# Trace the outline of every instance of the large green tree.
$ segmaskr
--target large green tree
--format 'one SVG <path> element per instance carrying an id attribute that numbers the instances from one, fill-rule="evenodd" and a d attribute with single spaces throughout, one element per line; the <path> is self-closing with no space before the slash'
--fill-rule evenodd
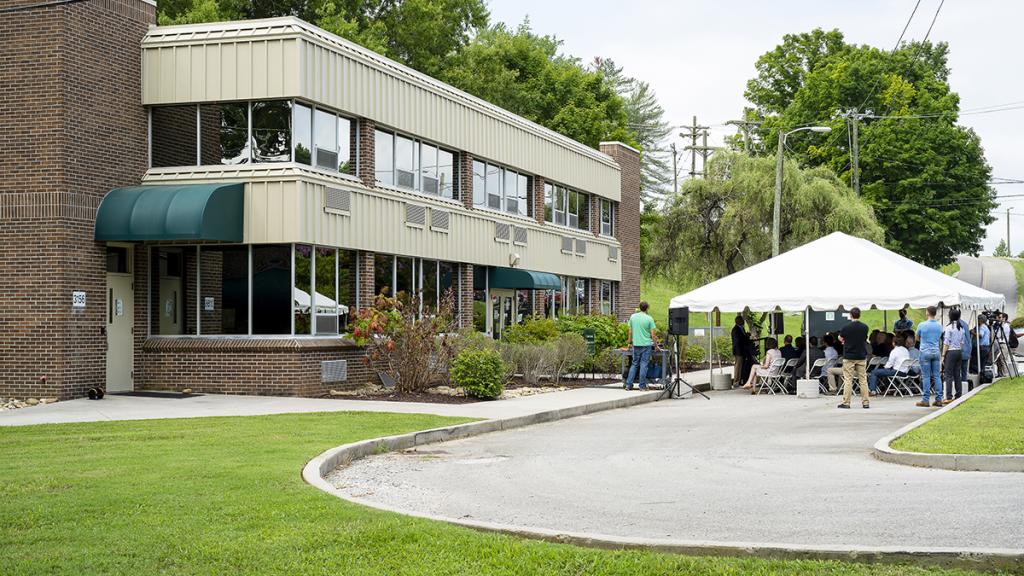
<path id="1" fill-rule="evenodd" d="M 775 159 L 770 157 L 752 157 L 736 152 L 721 151 L 710 160 L 705 178 L 687 180 L 656 223 L 658 242 L 648 247 L 650 270 L 684 282 L 699 283 L 711 281 L 770 258 L 774 199 Z M 794 161 L 786 161 L 784 169 L 783 202 L 781 206 L 780 240 L 783 252 L 836 231 L 840 231 L 878 242 L 882 240 L 883 230 L 876 220 L 871 207 L 861 199 L 827 167 L 801 169 Z"/>
<path id="2" fill-rule="evenodd" d="M 959 253 L 978 254 L 996 194 L 989 183 L 991 173 L 978 137 L 971 129 L 958 125 L 959 97 L 949 88 L 948 47 L 945 43 L 910 42 L 893 51 L 847 44 L 839 31 L 818 31 L 784 36 L 783 43 L 759 58 L 756 64 L 757 75 L 748 82 L 746 96 L 753 106 L 747 110 L 747 118 L 761 123 L 758 133 L 766 151 L 774 151 L 779 131 L 806 125 L 829 125 L 833 130 L 830 136 L 804 132 L 788 137 L 788 153 L 805 164 L 829 166 L 847 182 L 851 181 L 850 128 L 842 113 L 852 109 L 868 115 L 859 122 L 860 178 L 862 195 L 874 208 L 889 247 L 932 267 L 949 262 Z"/>
<path id="3" fill-rule="evenodd" d="M 602 72 L 586 69 L 577 58 L 560 53 L 561 42 L 552 36 L 534 34 L 525 21 L 513 30 L 500 23 L 481 31 L 472 42 L 451 59 L 441 75 L 441 79 L 472 94 L 590 146 L 597 148 L 601 140 L 619 140 L 637 146 L 634 135 L 628 128 L 624 101 Z"/>

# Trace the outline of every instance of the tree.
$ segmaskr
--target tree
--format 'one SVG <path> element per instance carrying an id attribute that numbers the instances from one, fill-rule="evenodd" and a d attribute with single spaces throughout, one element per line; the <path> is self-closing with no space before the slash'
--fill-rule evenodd
<path id="1" fill-rule="evenodd" d="M 225 20 L 263 18 L 293 15 L 430 75 L 438 75 L 448 59 L 471 41 L 477 31 L 488 25 L 489 13 L 483 0 L 330 0 L 160 0 L 159 18 L 160 24 L 193 23 Z"/>
<path id="2" fill-rule="evenodd" d="M 746 118 L 762 122 L 757 134 L 762 142 L 776 143 L 779 131 L 805 125 L 828 124 L 834 131 L 828 136 L 803 132 L 786 139 L 793 158 L 811 166 L 828 166 L 848 182 L 852 176 L 848 122 L 836 112 L 855 109 L 874 112 L 859 123 L 861 193 L 874 210 L 890 248 L 931 267 L 951 262 L 958 253 L 978 254 L 986 225 L 992 222 L 995 192 L 988 183 L 991 172 L 976 133 L 956 124 L 960 99 L 949 87 L 946 43 L 911 42 L 894 51 L 847 44 L 839 31 L 817 31 L 785 36 L 782 44 L 759 58 L 756 64 L 757 76 L 749 81 L 745 95 L 753 105 Z"/>
<path id="3" fill-rule="evenodd" d="M 679 191 L 671 190 L 673 180 L 666 142 L 671 132 L 671 127 L 664 118 L 665 113 L 649 83 L 625 75 L 622 68 L 616 65 L 612 59 L 597 57 L 592 64 L 592 68 L 602 73 L 615 90 L 624 99 L 628 129 L 633 132 L 642 152 L 641 161 L 641 200 L 645 207 L 649 204 L 660 204 L 670 192 L 674 193 Z"/>
<path id="4" fill-rule="evenodd" d="M 664 212 L 658 227 L 658 242 L 649 247 L 651 270 L 682 282 L 708 282 L 767 259 L 771 253 L 771 227 L 774 198 L 775 159 L 749 156 L 742 153 L 722 151 L 709 160 L 706 178 L 687 180 Z M 860 198 L 829 169 L 824 167 L 801 169 L 793 162 L 785 162 L 780 235 L 782 251 L 796 247 L 835 231 L 841 231 L 877 242 L 882 241 L 883 233 L 870 206 Z"/>
<path id="5" fill-rule="evenodd" d="M 1000 240 L 992 255 L 995 257 L 1006 258 L 1010 257 L 1010 253 L 1007 245 L 1004 238 Z"/>
<path id="6" fill-rule="evenodd" d="M 501 23 L 482 30 L 472 42 L 451 58 L 440 79 L 483 99 L 594 148 L 603 140 L 619 140 L 634 146 L 638 145 L 628 127 L 624 102 L 602 73 L 585 69 L 578 59 L 558 53 L 562 42 L 553 37 L 536 35 L 530 29 L 527 21 L 513 31 Z"/>

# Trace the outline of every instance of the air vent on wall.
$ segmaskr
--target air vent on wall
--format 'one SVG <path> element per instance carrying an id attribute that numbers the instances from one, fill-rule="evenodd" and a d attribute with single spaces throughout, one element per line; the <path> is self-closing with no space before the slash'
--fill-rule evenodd
<path id="1" fill-rule="evenodd" d="M 347 360 L 331 360 L 329 361 L 322 361 L 321 366 L 321 380 L 323 383 L 347 381 Z"/>
<path id="2" fill-rule="evenodd" d="M 619 252 L 619 248 L 616 246 L 608 246 L 608 260 L 613 262 L 618 260 Z"/>
<path id="3" fill-rule="evenodd" d="M 327 187 L 325 190 L 325 207 L 329 209 L 349 212 L 351 207 L 351 192 L 347 190 Z"/>
<path id="4" fill-rule="evenodd" d="M 574 243 L 574 239 L 571 237 L 562 237 L 562 241 L 561 252 L 571 254 L 573 251 Z"/>
<path id="5" fill-rule="evenodd" d="M 527 229 L 522 227 L 514 226 L 513 229 L 513 237 L 515 244 L 522 245 L 526 245 L 528 240 L 528 233 Z"/>
<path id="6" fill-rule="evenodd" d="M 436 209 L 431 209 L 431 228 L 434 230 L 447 232 L 449 230 L 450 218 L 450 212 Z"/>
<path id="7" fill-rule="evenodd" d="M 495 223 L 495 240 L 497 241 L 508 242 L 510 238 L 510 226 L 506 223 Z"/>
<path id="8" fill-rule="evenodd" d="M 426 209 L 423 205 L 410 204 L 406 204 L 406 225 L 424 226 L 426 217 Z"/>
<path id="9" fill-rule="evenodd" d="M 587 249 L 587 242 L 582 239 L 576 239 L 575 244 L 575 251 L 577 255 L 582 256 L 586 255 Z"/>

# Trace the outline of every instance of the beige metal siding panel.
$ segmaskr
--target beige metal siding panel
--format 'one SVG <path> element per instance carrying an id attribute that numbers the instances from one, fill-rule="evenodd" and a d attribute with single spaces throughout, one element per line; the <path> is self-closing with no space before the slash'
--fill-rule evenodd
<path id="1" fill-rule="evenodd" d="M 279 96 L 291 96 L 300 93 L 299 80 L 301 76 L 299 62 L 300 62 L 299 41 L 295 39 L 286 39 L 282 41 L 282 76 L 283 84 Z"/>
<path id="2" fill-rule="evenodd" d="M 253 51 L 251 43 L 239 43 L 235 45 L 237 58 L 234 70 L 236 76 L 237 92 L 236 97 L 240 99 L 254 98 L 253 81 L 254 72 L 253 67 Z"/>
<path id="3" fill-rule="evenodd" d="M 267 42 L 254 42 L 250 44 L 251 48 L 251 64 L 252 68 L 251 85 L 251 91 L 250 96 L 257 95 L 265 96 L 270 94 L 268 90 L 268 84 L 269 64 L 267 56 Z"/>
<path id="4" fill-rule="evenodd" d="M 206 101 L 214 101 L 220 98 L 223 79 L 221 71 L 222 55 L 221 57 L 222 46 L 217 44 L 206 45 L 205 60 L 205 68 L 204 91 L 201 100 Z"/>
<path id="5" fill-rule="evenodd" d="M 222 44 L 221 57 L 221 91 L 216 100 L 232 100 L 238 98 L 237 79 L 236 71 L 237 63 L 237 44 L 234 43 Z"/>

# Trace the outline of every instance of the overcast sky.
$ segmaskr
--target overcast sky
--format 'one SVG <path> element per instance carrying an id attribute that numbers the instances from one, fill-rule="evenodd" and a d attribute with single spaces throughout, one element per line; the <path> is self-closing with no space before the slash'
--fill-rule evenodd
<path id="1" fill-rule="evenodd" d="M 734 130 L 721 124 L 739 117 L 746 102 L 742 96 L 757 57 L 777 45 L 784 34 L 808 31 L 816 27 L 842 30 L 848 42 L 890 48 L 894 45 L 917 0 L 859 1 L 783 0 L 767 1 L 691 0 L 617 0 L 489 0 L 493 19 L 515 25 L 528 16 L 536 33 L 554 35 L 564 41 L 563 51 L 589 62 L 595 55 L 614 59 L 629 74 L 652 84 L 673 125 L 689 124 L 695 114 L 701 124 L 715 126 L 711 136 L 715 145 Z M 1024 77 L 1021 73 L 1021 24 L 1024 20 L 1024 2 L 985 0 L 946 0 L 928 39 L 950 43 L 951 88 L 961 95 L 961 111 L 1024 100 Z M 1024 155 L 1019 144 L 1024 108 L 1012 111 L 962 116 L 961 123 L 974 128 L 980 136 L 995 177 L 1024 179 Z M 1024 250 L 1024 197 L 1004 200 L 997 220 L 990 226 L 983 250 L 989 254 L 1006 232 L 1006 207 L 1022 215 L 1011 217 L 1011 249 L 1016 253 Z M 922 0 L 905 39 L 923 38 L 941 0 Z M 999 194 L 1024 194 L 1024 184 L 997 186 Z"/>

